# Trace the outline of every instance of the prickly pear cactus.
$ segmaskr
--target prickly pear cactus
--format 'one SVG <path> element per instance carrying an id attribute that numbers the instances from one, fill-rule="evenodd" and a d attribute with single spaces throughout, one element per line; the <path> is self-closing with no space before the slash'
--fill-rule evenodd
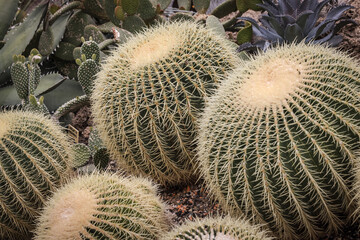
<path id="1" fill-rule="evenodd" d="M 194 141 L 197 130 L 196 122 L 198 115 L 204 104 L 204 97 L 210 94 L 215 88 L 219 80 L 238 60 L 227 40 L 217 36 L 210 31 L 194 23 L 186 22 L 176 22 L 161 25 L 145 31 L 119 47 L 103 66 L 97 78 L 92 96 L 94 120 L 101 136 L 113 159 L 117 159 L 120 165 L 135 174 L 142 174 L 150 176 L 159 183 L 173 185 L 190 181 L 194 172 Z"/>
<path id="2" fill-rule="evenodd" d="M 229 77 L 223 81 L 217 92 L 209 101 L 200 122 L 198 154 L 202 173 L 210 189 L 227 209 L 254 219 L 258 222 L 265 223 L 282 238 L 291 239 L 317 239 L 324 234 L 338 231 L 345 224 L 349 213 L 354 207 L 351 201 L 350 187 L 353 180 L 352 172 L 354 159 L 354 151 L 359 147 L 360 123 L 360 103 L 359 90 L 360 69 L 355 60 L 330 48 L 301 44 L 285 46 L 270 50 L 254 59 L 239 65 Z"/>
<path id="3" fill-rule="evenodd" d="M 26 239 L 30 238 L 30 232 L 33 228 L 34 221 L 47 198 L 64 180 L 69 170 L 72 159 L 71 150 L 67 141 L 66 137 L 59 127 L 49 119 L 42 115 L 29 112 L 22 112 L 10 112 L 0 113 L 0 191 L 0 239 Z"/>
<path id="4" fill-rule="evenodd" d="M 87 41 L 83 37 L 82 40 L 83 43 L 80 50 L 81 59 L 76 59 L 76 61 L 79 66 L 77 76 L 78 74 L 78 80 L 82 87 L 86 95 L 91 95 L 93 88 L 95 78 L 100 69 L 100 50 L 96 42 L 93 41 L 91 37 L 89 41 Z"/>
<path id="5" fill-rule="evenodd" d="M 259 226 L 250 224 L 247 220 L 234 218 L 227 216 L 225 217 L 209 217 L 202 219 L 197 219 L 194 221 L 187 221 L 182 225 L 173 229 L 172 231 L 167 233 L 160 238 L 160 240 L 178 240 L 182 239 L 191 240 L 239 240 L 243 239 L 260 240 L 269 240 L 274 238 L 269 237 L 266 232 L 262 230 Z"/>
<path id="6" fill-rule="evenodd" d="M 37 228 L 35 232 L 35 240 L 86 239 L 98 240 L 103 239 L 111 239 L 115 240 L 128 239 L 156 239 L 159 234 L 167 230 L 166 218 L 163 204 L 156 195 L 156 189 L 148 180 L 139 178 L 127 178 L 106 174 L 94 174 L 87 175 L 75 180 L 57 191 L 47 204 L 39 220 Z"/>
<path id="7" fill-rule="evenodd" d="M 23 102 L 28 103 L 29 99 L 29 96 L 34 94 L 34 92 L 40 81 L 41 71 L 38 65 L 41 60 L 41 55 L 37 49 L 32 49 L 27 60 L 23 55 L 15 55 L 13 58 L 14 63 L 12 64 L 10 72 L 11 73 L 11 77 L 18 95 Z"/>
<path id="8" fill-rule="evenodd" d="M 77 168 L 83 166 L 88 162 L 91 155 L 90 154 L 90 150 L 87 145 L 86 145 L 83 143 L 78 143 L 73 145 L 72 144 L 72 148 L 74 153 L 74 162 L 73 167 Z"/>

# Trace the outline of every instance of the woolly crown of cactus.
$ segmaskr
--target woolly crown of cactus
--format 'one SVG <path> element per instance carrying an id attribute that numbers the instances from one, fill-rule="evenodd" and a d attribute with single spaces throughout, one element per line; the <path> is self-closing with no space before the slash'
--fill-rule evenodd
<path id="1" fill-rule="evenodd" d="M 195 219 L 195 221 L 190 221 L 188 220 L 180 226 L 176 227 L 171 231 L 159 238 L 162 240 L 178 240 L 182 239 L 193 240 L 237 240 L 241 239 L 264 240 L 268 240 L 273 239 L 268 236 L 266 232 L 261 229 L 259 225 L 254 225 L 250 224 L 247 220 L 234 218 L 227 216 L 225 217 L 209 217 L 202 219 Z"/>
<path id="2" fill-rule="evenodd" d="M 193 176 L 194 139 L 197 133 L 196 119 L 204 104 L 204 97 L 212 92 L 217 85 L 218 80 L 224 75 L 226 71 L 232 68 L 238 60 L 229 41 L 216 35 L 209 30 L 193 22 L 173 22 L 159 25 L 153 28 L 148 29 L 134 37 L 118 48 L 102 67 L 101 71 L 98 75 L 92 97 L 94 119 L 96 123 L 100 134 L 113 159 L 117 159 L 119 164 L 129 172 L 150 176 L 159 183 L 172 185 L 189 181 Z"/>
<path id="3" fill-rule="evenodd" d="M 261 223 L 265 223 L 281 237 L 293 239 L 315 239 L 324 234 L 338 231 L 345 223 L 354 206 L 351 200 L 351 184 L 353 180 L 352 170 L 354 159 L 354 151 L 359 147 L 360 123 L 360 103 L 359 90 L 360 68 L 355 60 L 335 50 L 321 46 L 301 44 L 297 45 L 286 45 L 269 51 L 241 64 L 223 81 L 216 94 L 209 100 L 199 124 L 200 128 L 198 154 L 202 174 L 214 196 L 220 200 L 228 210 L 243 214 Z"/>
<path id="4" fill-rule="evenodd" d="M 102 174 L 96 173 L 95 174 L 84 176 L 74 180 L 57 191 L 46 205 L 39 219 L 35 234 L 35 240 L 99 239 L 109 239 L 113 240 L 118 239 L 156 239 L 159 234 L 168 229 L 167 220 L 165 214 L 164 205 L 156 195 L 157 190 L 153 184 L 144 178 L 128 178 L 112 175 L 105 173 Z"/>
<path id="5" fill-rule="evenodd" d="M 40 114 L 29 112 L 12 112 L 0 113 L 0 239 L 27 239 L 30 235 L 29 231 L 33 228 L 35 218 L 39 215 L 40 210 L 47 198 L 65 179 L 69 172 L 73 159 L 72 152 L 66 137 L 61 128 L 49 119 Z"/>

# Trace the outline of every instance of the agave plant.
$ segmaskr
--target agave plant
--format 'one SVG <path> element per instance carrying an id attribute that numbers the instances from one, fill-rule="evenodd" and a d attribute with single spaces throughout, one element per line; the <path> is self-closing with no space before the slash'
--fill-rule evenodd
<path id="1" fill-rule="evenodd" d="M 312 42 L 316 44 L 321 44 L 325 43 L 331 46 L 337 46 L 342 40 L 342 36 L 337 34 L 342 27 L 348 24 L 357 24 L 354 20 L 343 17 L 343 13 L 353 7 L 348 5 L 342 5 L 330 9 L 322 21 L 320 21 L 320 13 L 324 7 L 331 0 L 324 0 L 320 2 L 317 0 L 278 0 L 276 4 L 273 0 L 263 0 L 263 4 L 257 4 L 267 11 L 260 17 L 261 27 L 253 18 L 241 17 L 237 19 L 249 21 L 252 25 L 253 33 L 259 40 L 252 44 L 246 43 L 240 46 L 238 50 L 245 50 L 251 48 L 260 48 L 264 50 L 269 46 L 280 43 L 287 43 L 304 41 L 305 43 Z"/>

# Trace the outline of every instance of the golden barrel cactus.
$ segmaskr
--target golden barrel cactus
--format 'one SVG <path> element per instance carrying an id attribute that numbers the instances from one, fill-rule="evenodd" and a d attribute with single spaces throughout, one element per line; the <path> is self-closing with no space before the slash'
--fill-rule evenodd
<path id="1" fill-rule="evenodd" d="M 335 50 L 321 46 L 301 44 L 297 45 L 292 44 L 272 49 L 240 65 L 222 83 L 217 92 L 209 101 L 200 122 L 199 155 L 200 168 L 209 188 L 228 210 L 244 214 L 260 223 L 265 223 L 280 237 L 288 239 L 315 239 L 324 234 L 339 231 L 346 221 L 354 206 L 352 202 L 351 185 L 354 179 L 352 172 L 355 152 L 359 147 L 360 125 L 360 66 L 355 60 Z"/>
<path id="2" fill-rule="evenodd" d="M 199 112 L 204 107 L 204 97 L 212 93 L 221 77 L 234 66 L 238 59 L 230 42 L 198 24 L 190 22 L 176 22 L 155 26 L 132 38 L 126 43 L 118 47 L 106 61 L 96 79 L 92 97 L 94 119 L 100 134 L 113 158 L 118 160 L 119 165 L 134 174 L 150 176 L 159 183 L 173 185 L 189 181 L 193 178 L 195 146 L 194 141 L 198 130 L 196 122 Z"/>
<path id="3" fill-rule="evenodd" d="M 64 181 L 70 170 L 73 160 L 73 155 L 67 138 L 60 127 L 48 118 L 41 114 L 37 114 L 30 112 L 15 112 L 10 112 L 0 113 L 0 239 L 26 239 L 30 238 L 30 232 L 34 227 L 34 220 L 38 215 L 46 200 L 56 188 L 60 186 Z"/>
<path id="4" fill-rule="evenodd" d="M 156 187 L 149 181 L 143 178 L 126 178 L 106 173 L 100 174 L 96 173 L 91 175 L 83 176 L 74 180 L 57 191 L 46 205 L 38 221 L 34 240 L 61 240 L 78 239 L 101 240 L 105 239 L 116 240 L 143 240 L 154 239 L 168 229 L 167 219 L 165 213 L 165 207 L 156 194 Z"/>

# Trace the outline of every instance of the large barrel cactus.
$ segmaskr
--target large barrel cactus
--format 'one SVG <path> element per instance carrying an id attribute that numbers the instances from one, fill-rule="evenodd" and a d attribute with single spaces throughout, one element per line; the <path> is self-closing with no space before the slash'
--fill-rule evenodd
<path id="1" fill-rule="evenodd" d="M 224 217 L 209 217 L 202 219 L 197 219 L 194 221 L 187 221 L 182 225 L 176 228 L 162 236 L 159 240 L 251 240 L 271 240 L 272 238 L 268 236 L 266 232 L 262 230 L 259 226 L 250 224 L 247 220 L 234 218 L 228 216 Z"/>
<path id="2" fill-rule="evenodd" d="M 283 46 L 266 52 L 247 62 L 242 63 L 227 79 L 223 81 L 216 94 L 209 100 L 200 123 L 199 150 L 199 160 L 201 164 L 201 170 L 211 191 L 231 211 L 244 214 L 258 222 L 265 223 L 282 238 L 297 239 L 315 239 L 325 233 L 337 232 L 345 223 L 354 206 L 351 200 L 351 184 L 354 180 L 352 173 L 355 150 L 359 148 L 360 123 L 360 68 L 355 60 L 327 47 L 300 44 Z"/>
<path id="3" fill-rule="evenodd" d="M 158 182 L 164 184 L 174 184 L 183 183 L 190 180 L 193 174 L 194 140 L 197 133 L 196 121 L 198 117 L 198 113 L 204 104 L 204 97 L 212 92 L 216 86 L 219 79 L 238 61 L 230 42 L 198 24 L 187 22 L 176 22 L 159 25 L 144 32 L 134 37 L 114 51 L 113 55 L 109 57 L 98 75 L 92 97 L 94 120 L 101 135 L 112 157 L 118 160 L 119 165 L 132 173 L 150 176 Z"/>
<path id="4" fill-rule="evenodd" d="M 74 180 L 70 183 L 57 191 L 47 204 L 42 214 L 39 219 L 38 225 L 35 231 L 35 240 L 57 240 L 80 239 L 100 240 L 105 239 L 117 240 L 130 239 L 136 240 L 147 239 L 157 239 L 157 236 L 167 229 L 166 219 L 164 205 L 156 195 L 156 189 L 148 180 L 141 178 L 125 178 L 105 173 L 88 175 Z"/>
<path id="5" fill-rule="evenodd" d="M 40 210 L 47 198 L 64 180 L 70 169 L 70 164 L 72 161 L 71 149 L 64 134 L 59 126 L 47 118 L 42 115 L 28 112 L 7 112 L 5 113 L 0 113 L 0 239 L 26 239 L 30 238 L 30 232 L 33 228 L 35 218 L 39 215 Z"/>

